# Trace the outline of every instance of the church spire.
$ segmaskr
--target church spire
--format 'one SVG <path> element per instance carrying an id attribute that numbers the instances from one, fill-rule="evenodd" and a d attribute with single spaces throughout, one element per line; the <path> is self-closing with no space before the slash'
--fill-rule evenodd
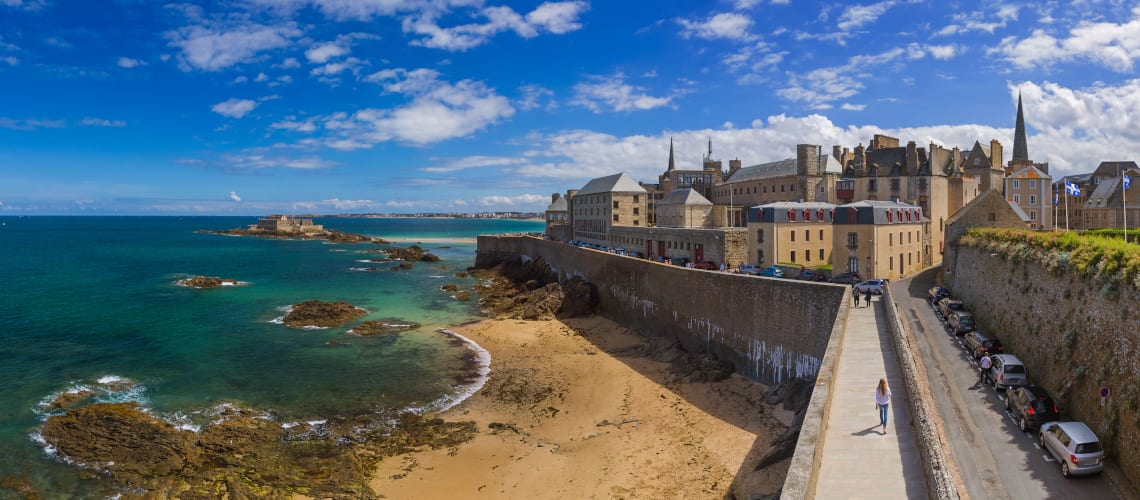
<path id="1" fill-rule="evenodd" d="M 1026 133 L 1023 114 L 1021 93 L 1019 91 L 1013 151 L 1011 163 L 1028 163 L 1028 158 Z"/>
<path id="2" fill-rule="evenodd" d="M 673 140 L 671 136 L 670 141 L 669 156 L 668 161 L 668 165 L 667 170 L 671 171 L 675 169 L 674 155 Z"/>

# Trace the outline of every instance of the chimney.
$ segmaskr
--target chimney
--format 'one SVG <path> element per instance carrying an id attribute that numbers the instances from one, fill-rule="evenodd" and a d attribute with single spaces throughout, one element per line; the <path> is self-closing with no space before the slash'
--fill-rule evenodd
<path id="1" fill-rule="evenodd" d="M 730 177 L 741 168 L 742 162 L 738 159 L 734 159 L 729 161 L 729 175 Z"/>
<path id="2" fill-rule="evenodd" d="M 557 201 L 560 199 L 561 195 L 558 193 L 553 193 L 551 197 L 552 203 Z"/>

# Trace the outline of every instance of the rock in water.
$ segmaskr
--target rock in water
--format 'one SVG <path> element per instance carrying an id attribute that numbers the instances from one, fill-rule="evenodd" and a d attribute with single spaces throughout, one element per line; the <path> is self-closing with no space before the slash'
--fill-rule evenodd
<path id="1" fill-rule="evenodd" d="M 334 327 L 344 325 L 366 314 L 364 310 L 342 301 L 330 303 L 312 300 L 293 305 L 291 311 L 284 317 L 283 321 L 286 326 L 297 328 L 306 326 L 325 327 Z"/>
<path id="2" fill-rule="evenodd" d="M 396 319 L 390 320 L 377 320 L 367 321 L 355 326 L 351 329 L 351 333 L 358 335 L 365 336 L 391 334 L 421 328 L 420 324 L 413 322 Z"/>

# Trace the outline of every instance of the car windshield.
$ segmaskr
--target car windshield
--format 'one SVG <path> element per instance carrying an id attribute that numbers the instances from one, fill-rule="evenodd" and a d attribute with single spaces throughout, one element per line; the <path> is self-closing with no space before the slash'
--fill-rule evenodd
<path id="1" fill-rule="evenodd" d="M 1042 413 L 1051 414 L 1053 409 L 1053 405 L 1050 401 L 1038 399 L 1038 400 L 1033 401 L 1032 406 L 1037 413 Z"/>
<path id="2" fill-rule="evenodd" d="M 974 323 L 973 322 L 973 318 L 968 316 L 959 317 L 959 322 L 960 326 L 965 327 L 972 327 Z"/>
<path id="3" fill-rule="evenodd" d="M 1075 452 L 1079 454 L 1092 453 L 1101 452 L 1101 447 L 1100 442 L 1095 442 L 1084 443 L 1080 443 L 1076 445 Z"/>
<path id="4" fill-rule="evenodd" d="M 960 302 L 949 302 L 947 305 L 948 308 L 952 310 L 962 310 L 964 309 L 964 305 Z"/>
<path id="5" fill-rule="evenodd" d="M 1025 373 L 1025 369 L 1023 365 L 1012 364 L 1008 364 L 1004 367 L 1003 371 L 1008 374 L 1021 374 Z"/>

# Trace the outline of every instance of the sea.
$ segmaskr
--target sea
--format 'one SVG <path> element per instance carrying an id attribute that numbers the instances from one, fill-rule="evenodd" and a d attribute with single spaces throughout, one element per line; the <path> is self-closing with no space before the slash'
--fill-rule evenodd
<path id="1" fill-rule="evenodd" d="M 438 412 L 456 404 L 480 386 L 482 379 L 457 387 L 457 371 L 469 368 L 473 350 L 484 365 L 489 362 L 482 348 L 469 341 L 459 343 L 437 330 L 477 319 L 477 295 L 463 302 L 439 288 L 451 282 L 472 293 L 476 278 L 456 276 L 474 263 L 476 235 L 543 231 L 543 222 L 493 219 L 433 218 L 324 218 L 313 221 L 327 228 L 419 245 L 441 258 L 438 263 L 417 262 L 411 270 L 389 271 L 390 265 L 367 261 L 385 255 L 366 252 L 380 246 L 203 234 L 195 231 L 243 228 L 256 222 L 256 217 L 36 217 L 0 216 L 0 382 L 0 479 L 18 477 L 31 483 L 44 498 L 103 498 L 114 493 L 113 485 L 77 470 L 42 441 L 37 430 L 47 418 L 64 411 L 48 407 L 59 395 L 86 389 L 95 393 L 94 401 L 136 401 L 153 414 L 188 429 L 198 428 L 217 407 L 234 404 L 256 409 L 283 423 L 317 421 L 341 414 L 358 414 L 383 408 Z M 423 327 L 396 335 L 355 336 L 346 328 L 293 329 L 279 322 L 289 306 L 307 300 L 346 301 L 368 311 L 361 320 L 411 321 Z M 242 281 L 244 285 L 199 290 L 176 285 L 178 279 L 199 275 Z M 0 499 L 18 498 L 11 490 L 0 489 Z"/>

